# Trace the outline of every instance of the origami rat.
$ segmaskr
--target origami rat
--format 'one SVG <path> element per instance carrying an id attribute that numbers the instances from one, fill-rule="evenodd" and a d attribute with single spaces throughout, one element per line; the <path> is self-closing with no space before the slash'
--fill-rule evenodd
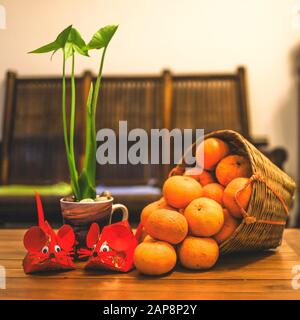
<path id="1" fill-rule="evenodd" d="M 72 257 L 74 242 L 75 244 L 75 235 L 73 229 L 68 225 L 63 225 L 56 234 L 49 224 L 44 218 L 44 213 L 41 200 L 38 194 L 36 192 L 36 199 L 38 215 L 38 226 L 33 226 L 25 233 L 23 241 L 25 247 L 28 252 L 23 261 L 23 268 L 25 273 L 31 273 L 54 270 L 69 270 L 75 268 Z"/>
<path id="2" fill-rule="evenodd" d="M 104 227 L 101 233 L 98 224 L 93 223 L 90 228 L 86 238 L 86 245 L 91 250 L 85 250 L 85 256 L 89 256 L 85 269 L 105 269 L 126 272 L 133 268 L 133 261 L 134 251 L 138 243 L 137 239 L 134 235 L 127 220 L 125 220 Z"/>

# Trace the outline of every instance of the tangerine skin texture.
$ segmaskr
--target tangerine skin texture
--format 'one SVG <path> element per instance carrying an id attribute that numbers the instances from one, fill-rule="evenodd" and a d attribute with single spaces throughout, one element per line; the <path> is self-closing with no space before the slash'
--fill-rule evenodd
<path id="1" fill-rule="evenodd" d="M 213 177 L 212 173 L 209 172 L 204 170 L 200 176 L 199 177 L 199 181 L 202 186 L 204 186 L 208 184 L 216 182 L 215 178 Z"/>
<path id="2" fill-rule="evenodd" d="M 159 240 L 166 241 L 172 244 L 177 244 L 181 242 L 186 236 L 188 232 L 188 224 L 185 217 L 181 214 L 175 211 L 170 210 L 166 209 L 158 209 L 151 214 L 147 220 L 145 225 L 145 229 L 147 233 L 152 237 Z"/>
<path id="3" fill-rule="evenodd" d="M 202 238 L 198 237 L 188 236 L 181 244 L 178 250 L 178 254 L 180 262 L 185 268 L 197 270 L 208 269 L 214 266 L 218 259 L 219 255 L 219 248 L 217 243 L 214 239 L 210 238 Z"/>
<path id="4" fill-rule="evenodd" d="M 247 158 L 244 157 L 239 155 L 229 155 L 223 159 L 219 162 L 216 168 L 216 176 L 218 180 L 223 186 L 227 186 L 233 179 L 241 177 L 249 178 L 251 176 L 252 172 L 251 166 L 250 163 Z"/>
<path id="5" fill-rule="evenodd" d="M 148 275 L 160 275 L 166 273 L 170 271 L 174 268 L 176 264 L 177 258 L 176 252 L 172 245 L 168 243 L 162 241 L 152 240 L 150 239 L 145 242 L 141 243 L 136 247 L 134 255 L 134 263 L 136 268 L 142 273 Z"/>
<path id="6" fill-rule="evenodd" d="M 189 228 L 191 234 L 195 236 L 208 237 L 212 236 L 220 231 L 222 227 L 224 222 L 224 218 L 223 209 L 220 204 L 213 200 L 208 198 L 203 197 L 195 200 L 190 203 L 184 211 L 184 215 L 187 220 Z"/>
<path id="7" fill-rule="evenodd" d="M 223 199 L 224 187 L 218 183 L 210 183 L 212 184 L 207 184 L 207 185 L 203 187 L 203 190 L 202 197 L 204 197 L 212 199 L 219 203 L 222 207 L 223 203 Z"/>
<path id="8" fill-rule="evenodd" d="M 155 210 L 164 208 L 165 209 L 173 210 L 175 209 L 168 205 L 164 198 L 162 198 L 158 200 L 149 204 L 145 207 L 144 208 L 141 213 L 141 221 L 142 225 L 145 225 L 146 221 L 152 212 L 156 211 Z"/>
<path id="9" fill-rule="evenodd" d="M 180 208 L 184 208 L 193 200 L 202 196 L 202 188 L 200 184 L 194 179 L 190 177 L 184 176 L 173 176 L 168 178 L 165 182 L 163 186 L 163 195 L 168 204 L 173 207 L 180 209 Z"/>
<path id="10" fill-rule="evenodd" d="M 226 240 L 232 235 L 239 225 L 240 223 L 240 221 L 236 219 L 231 215 L 227 209 L 223 209 L 224 215 L 224 224 L 222 228 L 213 238 L 220 244 Z"/>
<path id="11" fill-rule="evenodd" d="M 248 182 L 249 178 L 237 178 L 233 180 L 226 186 L 226 187 L 224 191 L 223 198 L 223 203 L 224 205 L 235 218 L 242 218 L 243 214 L 239 207 L 236 203 L 235 198 L 235 196 L 238 192 L 237 199 L 238 201 L 242 207 L 242 208 L 246 210 L 249 203 L 252 191 L 252 189 L 251 185 L 248 185 L 247 188 L 240 192 L 238 191 L 240 190 L 245 187 L 245 186 Z"/>
<path id="12" fill-rule="evenodd" d="M 228 155 L 230 151 L 228 144 L 220 139 L 216 138 L 209 138 L 207 139 L 206 139 L 202 142 L 196 151 L 196 157 L 197 163 L 200 167 L 201 165 L 200 158 L 200 153 L 203 149 L 204 155 L 204 169 L 209 171 L 214 170 L 215 166 L 217 165 L 219 161 Z M 203 147 L 201 145 L 204 144 Z"/>

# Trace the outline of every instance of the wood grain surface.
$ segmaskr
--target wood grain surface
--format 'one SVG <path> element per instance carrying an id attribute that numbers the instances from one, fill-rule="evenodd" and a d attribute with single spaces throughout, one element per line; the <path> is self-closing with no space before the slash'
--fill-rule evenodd
<path id="1" fill-rule="evenodd" d="M 300 299 L 300 291 L 292 288 L 292 268 L 296 265 L 300 265 L 300 229 L 287 229 L 284 234 L 284 239 L 281 247 L 274 251 L 263 252 L 222 257 L 213 269 L 203 272 L 192 272 L 184 269 L 178 265 L 173 272 L 162 277 L 147 277 L 140 274 L 135 270 L 125 274 L 101 271 L 97 272 L 88 272 L 83 269 L 84 263 L 76 263 L 77 270 L 59 273 L 51 273 L 36 275 L 25 275 L 22 268 L 22 260 L 25 254 L 22 243 L 23 234 L 26 230 L 4 229 L 0 231 L 0 265 L 6 268 L 6 289 L 0 291 L 0 299 L 296 299 Z"/>

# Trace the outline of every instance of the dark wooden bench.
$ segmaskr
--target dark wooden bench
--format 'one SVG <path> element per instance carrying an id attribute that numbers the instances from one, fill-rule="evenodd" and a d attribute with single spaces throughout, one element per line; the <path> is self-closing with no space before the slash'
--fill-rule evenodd
<path id="1" fill-rule="evenodd" d="M 277 149 L 270 152 L 267 149 L 267 142 L 264 138 L 256 142 L 251 136 L 249 127 L 245 69 L 240 66 L 235 73 L 174 75 L 169 71 L 164 71 L 161 75 L 145 76 L 105 76 L 103 79 L 96 120 L 96 128 L 110 128 L 117 131 L 119 120 L 128 120 L 128 130 L 135 128 L 142 128 L 149 132 L 153 128 L 203 128 L 207 131 L 226 128 L 239 131 L 264 151 L 277 165 L 282 166 L 286 157 L 285 150 Z M 16 73 L 7 72 L 5 110 L 3 129 L 3 139 L 1 149 L 1 185 L 20 184 L 50 185 L 63 181 L 68 182 L 68 175 L 63 140 L 61 114 L 61 78 L 41 78 L 17 77 Z M 133 216 L 137 217 L 142 207 L 147 203 L 160 197 L 160 187 L 171 166 L 149 165 L 116 165 L 97 166 L 97 182 L 100 186 L 99 190 L 110 188 L 116 200 L 128 206 Z M 20 222 L 35 219 L 35 207 L 33 197 L 23 196 L 14 197 L 2 196 L 0 200 L 0 215 L 3 222 Z M 94 79 L 90 72 L 86 72 L 76 79 L 77 92 L 76 133 L 85 127 L 85 103 L 90 82 Z M 60 221 L 59 196 L 43 197 L 50 220 Z M 82 156 L 84 148 L 84 139 L 79 135 L 76 135 L 76 150 L 79 168 L 82 164 Z"/>
<path id="2" fill-rule="evenodd" d="M 57 78 L 19 78 L 15 72 L 8 72 L 6 80 L 6 91 L 3 127 L 0 177 L 2 185 L 18 184 L 23 185 L 49 185 L 69 180 L 62 136 L 61 105 L 61 80 Z M 12 221 L 21 222 L 36 219 L 36 213 L 33 197 L 23 196 L 0 196 L 0 213 L 2 221 Z M 54 213 L 54 219 L 59 218 L 59 201 L 60 195 L 55 196 L 43 197 L 46 209 L 50 216 Z M 81 76 L 77 80 L 78 102 L 83 99 L 83 80 Z M 77 113 L 77 128 L 81 125 L 80 121 L 79 107 Z M 82 145 L 81 141 L 77 146 L 76 152 L 79 156 L 81 152 L 78 147 Z M 81 137 L 76 137 L 77 141 Z"/>

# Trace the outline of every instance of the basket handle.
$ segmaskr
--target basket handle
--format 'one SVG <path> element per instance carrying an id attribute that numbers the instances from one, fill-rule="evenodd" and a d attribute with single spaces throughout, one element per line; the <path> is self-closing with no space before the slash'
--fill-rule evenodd
<path id="1" fill-rule="evenodd" d="M 242 214 L 245 220 L 246 224 L 249 224 L 257 222 L 257 223 L 261 223 L 277 225 L 285 225 L 287 221 L 282 221 L 262 220 L 256 220 L 256 217 L 252 216 L 250 216 L 246 210 L 242 207 L 237 198 L 239 194 L 255 181 L 259 181 L 265 184 L 265 186 L 271 190 L 274 195 L 278 198 L 282 205 L 287 216 L 289 215 L 288 208 L 284 200 L 278 192 L 266 182 L 266 180 L 257 173 L 254 173 L 249 179 L 247 183 L 235 194 L 235 198 L 234 199 Z"/>

